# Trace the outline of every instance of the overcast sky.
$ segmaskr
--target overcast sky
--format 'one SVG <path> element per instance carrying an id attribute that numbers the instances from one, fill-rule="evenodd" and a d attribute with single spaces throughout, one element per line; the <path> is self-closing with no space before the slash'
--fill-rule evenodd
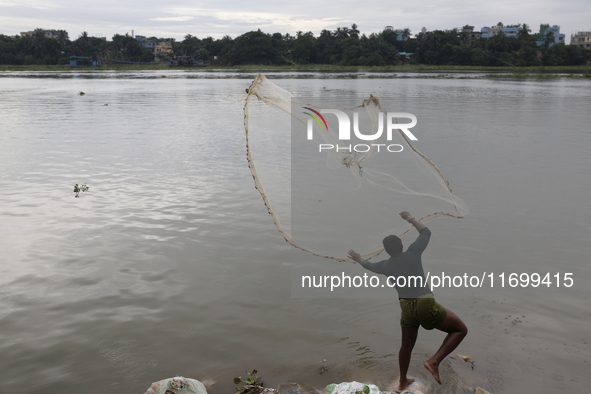
<path id="1" fill-rule="evenodd" d="M 259 29 L 267 33 L 277 32 L 294 34 L 298 31 L 311 31 L 317 36 L 322 29 L 331 30 L 356 23 L 361 33 L 368 35 L 373 32 L 378 32 L 388 25 L 398 28 L 410 28 L 413 35 L 419 32 L 423 26 L 429 30 L 458 28 L 468 24 L 480 28 L 502 22 L 506 24 L 527 23 L 534 33 L 538 32 L 540 23 L 561 26 L 560 32 L 567 35 L 566 43 L 570 43 L 570 34 L 576 31 L 591 31 L 591 0 L 528 0 L 524 1 L 508 0 L 476 0 L 463 3 L 451 0 L 409 0 L 396 2 L 383 0 L 342 0 L 327 2 L 313 0 L 283 1 L 259 0 L 252 1 L 232 0 L 203 1 L 169 0 L 0 0 L 0 34 L 13 35 L 38 28 L 66 30 L 73 41 L 85 30 L 91 36 L 106 37 L 110 40 L 114 34 L 132 34 L 182 40 L 187 33 L 202 38 L 209 36 L 220 38 L 227 34 L 233 38 L 248 31 Z"/>

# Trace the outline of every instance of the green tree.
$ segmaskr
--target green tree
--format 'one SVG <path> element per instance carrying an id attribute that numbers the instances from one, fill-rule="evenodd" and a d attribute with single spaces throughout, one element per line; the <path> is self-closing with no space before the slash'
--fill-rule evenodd
<path id="1" fill-rule="evenodd" d="M 347 27 L 337 27 L 337 28 L 333 33 L 334 37 L 335 37 L 338 39 L 343 39 L 349 37 L 349 28 Z"/>
<path id="2" fill-rule="evenodd" d="M 398 35 L 397 34 L 397 33 L 392 30 L 384 30 L 379 34 L 381 35 L 381 39 L 391 45 L 396 45 Z"/>
<path id="3" fill-rule="evenodd" d="M 406 41 L 406 40 L 410 39 L 411 33 L 411 32 L 409 28 L 404 28 L 402 34 L 402 39 Z"/>
<path id="4" fill-rule="evenodd" d="M 22 64 L 22 60 L 17 57 L 18 50 L 17 49 L 16 41 L 14 38 L 4 35 L 0 35 L 0 64 L 13 65 L 18 65 Z"/>
<path id="5" fill-rule="evenodd" d="M 310 63 L 315 63 L 317 60 L 317 56 L 316 41 L 312 32 L 303 33 L 300 31 L 298 31 L 295 39 L 293 48 L 292 53 L 293 60 L 297 63 L 303 64 Z"/>
<path id="6" fill-rule="evenodd" d="M 287 33 L 284 35 L 278 32 L 271 35 L 271 40 L 272 46 L 277 55 L 281 62 L 289 63 L 294 64 L 292 53 L 295 44 L 296 38 L 292 36 Z M 314 42 L 316 40 L 311 40 Z"/>
<path id="7" fill-rule="evenodd" d="M 541 65 L 541 60 L 538 58 L 536 49 L 530 45 L 524 45 L 514 54 L 515 60 L 515 66 L 536 66 Z"/>
<path id="8" fill-rule="evenodd" d="M 488 39 L 487 48 L 497 53 L 510 52 L 512 48 L 511 38 L 507 37 L 503 31 L 501 31 L 494 36 Z"/>
<path id="9" fill-rule="evenodd" d="M 386 65 L 386 62 L 384 58 L 379 51 L 374 51 L 370 53 L 370 54 L 367 58 L 367 65 L 370 66 L 382 66 Z"/>
<path id="10" fill-rule="evenodd" d="M 264 33 L 260 30 L 248 32 L 236 38 L 234 41 L 233 51 L 228 56 L 232 64 L 274 64 L 277 59 L 277 54 L 273 48 L 271 38 L 269 34 Z"/>
<path id="11" fill-rule="evenodd" d="M 554 44 L 555 40 L 555 36 L 553 31 L 549 30 L 547 30 L 545 35 L 544 37 L 544 41 L 543 45 L 544 51 L 546 51 Z"/>
<path id="12" fill-rule="evenodd" d="M 111 45 L 114 50 L 118 51 L 122 50 L 125 46 L 125 36 L 119 34 L 115 34 L 112 38 Z"/>
<path id="13" fill-rule="evenodd" d="M 60 45 L 65 46 L 69 41 L 68 33 L 64 30 L 59 30 L 58 33 L 57 41 Z"/>
<path id="14" fill-rule="evenodd" d="M 355 38 L 359 38 L 360 30 L 359 32 L 357 24 L 353 23 L 351 26 L 351 28 L 349 31 L 349 36 Z"/>
<path id="15" fill-rule="evenodd" d="M 338 43 L 339 51 L 341 54 L 341 59 L 339 63 L 343 65 L 359 65 L 359 58 L 363 55 L 363 51 L 361 46 L 359 40 L 351 36 L 342 40 Z"/>
<path id="16" fill-rule="evenodd" d="M 522 41 L 528 41 L 530 37 L 530 34 L 531 30 L 527 24 L 526 23 L 522 23 L 524 24 L 521 24 L 517 34 L 517 38 Z"/>
<path id="17" fill-rule="evenodd" d="M 316 44 L 318 56 L 317 61 L 323 64 L 329 64 L 331 56 L 333 55 L 335 38 L 333 36 L 331 31 L 324 29 L 316 40 Z"/>
<path id="18" fill-rule="evenodd" d="M 80 34 L 80 35 L 73 43 L 74 54 L 78 56 L 91 56 L 92 49 L 90 46 L 90 40 L 87 32 L 85 31 Z"/>
<path id="19" fill-rule="evenodd" d="M 438 30 L 428 32 L 420 35 L 419 42 L 417 48 L 417 53 L 419 61 L 429 64 L 444 64 L 448 63 L 451 55 L 450 52 L 454 46 L 460 45 L 460 39 L 457 30 L 453 29 L 453 30 L 444 31 Z"/>

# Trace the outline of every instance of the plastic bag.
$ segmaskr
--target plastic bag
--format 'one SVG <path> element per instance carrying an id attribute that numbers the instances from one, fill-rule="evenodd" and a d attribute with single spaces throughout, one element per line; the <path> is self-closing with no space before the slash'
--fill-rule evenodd
<path id="1" fill-rule="evenodd" d="M 376 385 L 370 384 L 366 384 L 354 381 L 352 382 L 345 382 L 337 384 L 331 384 L 326 386 L 326 390 L 331 394 L 354 394 L 357 392 L 361 392 L 365 394 L 383 394 Z M 368 387 L 368 389 L 365 388 Z"/>
<path id="2" fill-rule="evenodd" d="M 151 386 L 144 394 L 207 394 L 206 388 L 200 381 L 193 379 L 181 377 L 174 377 L 155 382 Z"/>
<path id="3" fill-rule="evenodd" d="M 331 384 L 325 387 L 329 394 L 357 394 L 355 393 L 364 394 L 393 394 L 393 393 L 384 391 L 383 393 L 376 385 L 357 382 L 353 381 L 354 382 L 345 382 L 337 384 Z M 424 394 L 427 386 L 421 381 L 414 380 L 416 381 L 408 388 L 400 392 L 396 391 L 397 394 Z"/>

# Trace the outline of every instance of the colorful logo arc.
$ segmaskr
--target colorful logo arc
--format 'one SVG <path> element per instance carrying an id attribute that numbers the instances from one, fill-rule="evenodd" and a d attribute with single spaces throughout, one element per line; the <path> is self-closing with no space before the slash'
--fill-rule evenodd
<path id="1" fill-rule="evenodd" d="M 326 128 L 327 132 L 328 130 L 328 125 L 324 117 L 317 111 L 309 107 L 301 107 L 308 110 L 314 113 L 315 114 L 312 114 L 308 112 L 302 112 L 305 114 L 309 116 L 313 119 L 314 119 L 321 129 Z"/>

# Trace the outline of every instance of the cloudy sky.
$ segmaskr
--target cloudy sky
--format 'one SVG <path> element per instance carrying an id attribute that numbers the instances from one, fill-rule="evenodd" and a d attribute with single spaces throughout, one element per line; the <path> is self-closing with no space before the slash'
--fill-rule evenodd
<path id="1" fill-rule="evenodd" d="M 202 38 L 211 36 L 217 39 L 229 34 L 232 38 L 249 31 L 259 29 L 267 33 L 277 32 L 294 34 L 298 31 L 311 31 L 316 35 L 323 29 L 331 30 L 356 23 L 362 34 L 378 32 L 388 25 L 398 28 L 409 28 L 414 35 L 424 26 L 429 30 L 455 28 L 470 24 L 478 29 L 501 22 L 508 24 L 527 23 L 534 33 L 538 31 L 540 22 L 559 26 L 568 39 L 574 31 L 591 30 L 591 0 L 524 0 L 477 0 L 463 3 L 449 0 L 414 0 L 397 2 L 381 0 L 344 0 L 325 2 L 314 0 L 283 1 L 259 0 L 252 1 L 230 0 L 204 1 L 168 0 L 0 0 L 0 34 L 13 35 L 36 28 L 68 30 L 70 39 L 75 39 L 84 31 L 93 36 L 106 37 L 110 40 L 113 35 L 125 33 L 182 40 L 187 33 Z"/>

